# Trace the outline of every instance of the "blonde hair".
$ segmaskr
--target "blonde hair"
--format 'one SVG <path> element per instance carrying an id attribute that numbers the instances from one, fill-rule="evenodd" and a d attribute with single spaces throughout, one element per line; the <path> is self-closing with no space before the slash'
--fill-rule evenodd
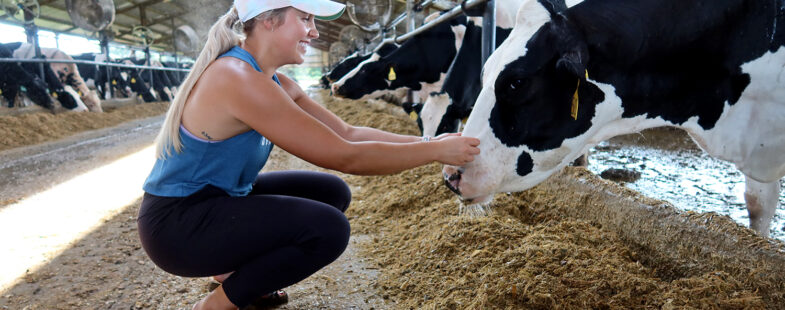
<path id="1" fill-rule="evenodd" d="M 186 100 L 198 80 L 210 64 L 219 56 L 238 44 L 250 33 L 257 22 L 268 20 L 272 20 L 275 28 L 284 22 L 285 12 L 289 7 L 272 10 L 264 12 L 244 23 L 240 21 L 236 8 L 232 7 L 227 13 L 220 18 L 209 30 L 207 41 L 192 68 L 180 86 L 170 106 L 161 129 L 156 139 L 156 153 L 158 158 L 163 159 L 171 154 L 172 148 L 179 154 L 183 147 L 180 137 L 179 130 Z M 238 24 L 244 35 L 240 35 L 235 29 Z"/>

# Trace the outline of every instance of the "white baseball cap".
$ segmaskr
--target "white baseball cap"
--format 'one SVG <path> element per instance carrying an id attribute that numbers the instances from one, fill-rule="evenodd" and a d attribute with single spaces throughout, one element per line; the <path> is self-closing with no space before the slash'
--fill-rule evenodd
<path id="1" fill-rule="evenodd" d="M 329 20 L 333 20 L 339 18 L 344 11 L 345 5 L 341 3 L 334 2 L 329 0 L 234 0 L 234 5 L 237 9 L 240 20 L 245 22 L 264 12 L 275 9 L 291 6 L 307 13 L 314 15 L 316 19 Z"/>

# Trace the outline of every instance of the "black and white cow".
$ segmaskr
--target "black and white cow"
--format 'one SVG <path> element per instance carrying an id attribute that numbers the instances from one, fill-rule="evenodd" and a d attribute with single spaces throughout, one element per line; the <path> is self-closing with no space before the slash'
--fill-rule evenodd
<path id="1" fill-rule="evenodd" d="M 494 192 L 525 190 L 538 184 L 592 146 L 614 136 L 661 126 L 674 126 L 686 130 L 697 144 L 711 155 L 734 163 L 746 178 L 746 198 L 751 228 L 767 237 L 780 192 L 779 180 L 785 175 L 785 53 L 785 0 L 726 0 L 709 2 L 697 0 L 587 0 L 561 13 L 554 13 L 554 7 L 544 1 L 522 5 L 518 15 L 519 20 L 510 36 L 486 63 L 483 78 L 484 86 L 462 134 L 481 139 L 481 153 L 469 164 L 462 167 L 446 166 L 443 171 L 447 185 L 469 202 L 487 202 Z"/>
<path id="2" fill-rule="evenodd" d="M 89 90 L 87 86 L 74 63 L 50 63 L 50 67 L 57 75 L 63 85 L 71 86 L 78 94 L 79 98 L 87 107 L 91 112 L 102 112 L 101 103 L 98 95 L 94 92 Z M 54 48 L 41 48 L 41 52 L 43 56 L 49 59 L 71 61 L 73 58 L 61 50 Z M 14 57 L 19 58 L 33 58 L 35 54 L 34 45 L 27 43 L 23 43 L 14 53 Z"/>
<path id="3" fill-rule="evenodd" d="M 117 67 L 110 67 L 82 64 L 76 64 L 80 74 L 88 85 L 92 84 L 103 99 L 109 99 L 111 96 L 110 87 L 118 96 L 126 97 L 130 96 L 131 90 L 126 79 L 122 75 L 121 70 Z M 105 54 L 91 53 L 86 53 L 72 56 L 74 59 L 101 62 L 107 62 L 107 58 Z"/>
<path id="4" fill-rule="evenodd" d="M 171 89 L 174 85 L 168 77 L 166 71 L 162 70 L 141 70 L 140 75 L 147 84 L 151 86 L 152 89 L 156 91 L 161 101 L 170 101 L 173 96 Z M 137 65 L 148 65 L 145 59 L 134 59 L 130 59 Z M 148 66 L 157 67 L 163 67 L 162 63 L 152 60 Z M 152 72 L 152 82 L 150 80 Z"/>
<path id="5" fill-rule="evenodd" d="M 52 69 L 50 65 L 44 65 L 43 68 L 44 77 L 41 76 L 41 66 L 37 63 L 21 63 L 20 65 L 28 72 L 36 75 L 46 84 L 49 94 L 60 103 L 63 108 L 73 111 L 86 111 L 87 109 L 85 105 L 81 100 L 79 95 L 69 86 L 64 86 Z M 18 42 L 13 43 L 7 43 L 3 45 L 11 51 L 14 58 L 25 58 L 32 59 L 35 54 L 23 53 L 24 49 L 33 46 L 26 43 Z M 42 55 L 45 60 L 46 57 Z"/>
<path id="6" fill-rule="evenodd" d="M 482 39 L 482 18 L 470 18 L 467 23 L 463 42 L 446 75 L 440 92 L 434 92 L 430 94 L 418 114 L 419 118 L 418 122 L 421 126 L 422 134 L 429 136 L 436 136 L 443 133 L 456 132 L 462 120 L 468 117 L 482 87 L 481 74 L 483 64 L 481 47 Z M 496 31 L 497 47 L 509 34 L 512 27 L 512 22 L 508 22 L 509 26 L 505 28 L 497 26 Z"/>
<path id="7" fill-rule="evenodd" d="M 411 111 L 416 111 L 417 121 L 423 135 L 436 136 L 443 133 L 456 132 L 469 115 L 482 88 L 481 75 L 483 64 L 481 57 L 482 27 L 482 18 L 469 18 L 462 45 L 448 71 L 440 92 L 432 92 L 421 106 L 414 105 Z M 516 12 L 524 1 L 537 1 L 535 0 L 505 0 L 497 1 L 496 38 L 496 48 L 507 38 L 515 24 L 515 16 L 510 12 Z M 582 0 L 570 0 L 568 6 L 574 5 Z"/>
<path id="8" fill-rule="evenodd" d="M 344 58 L 329 72 L 323 76 L 321 81 L 323 85 L 328 87 L 332 83 L 339 80 L 348 73 L 364 61 L 370 58 L 375 54 L 379 57 L 383 57 L 391 53 L 398 48 L 398 45 L 393 43 L 385 43 L 380 46 L 373 52 L 365 54 L 362 54 L 358 51 Z"/>
<path id="9" fill-rule="evenodd" d="M 428 93 L 439 90 L 444 77 L 461 44 L 467 17 L 460 15 L 423 32 L 409 39 L 391 53 L 385 56 L 374 54 L 333 84 L 332 89 L 334 95 L 351 99 L 359 99 L 365 96 L 375 96 L 374 92 L 385 90 L 395 90 L 404 88 L 421 91 L 421 97 L 424 102 Z"/>
<path id="10" fill-rule="evenodd" d="M 172 93 L 177 93 L 176 89 L 181 85 L 185 77 L 186 73 L 177 71 L 164 71 L 173 85 Z M 161 62 L 162 65 L 167 68 L 172 68 L 185 69 L 182 64 L 177 64 L 173 62 Z"/>
<path id="11" fill-rule="evenodd" d="M 7 103 L 7 107 L 14 107 L 17 96 L 20 91 L 27 95 L 34 104 L 38 105 L 51 110 L 54 109 L 54 103 L 48 92 L 47 86 L 39 77 L 23 68 L 19 63 L 8 63 L 4 62 L 0 64 L 0 92 Z M 12 51 L 5 44 L 0 44 L 0 58 L 14 58 Z"/>
<path id="12" fill-rule="evenodd" d="M 153 102 L 157 101 L 155 95 L 149 86 L 145 82 L 141 75 L 139 70 L 134 68 L 121 68 L 120 71 L 126 74 L 130 89 L 138 96 L 142 98 L 144 102 Z M 129 58 L 116 60 L 120 63 L 130 65 L 137 65 Z"/>

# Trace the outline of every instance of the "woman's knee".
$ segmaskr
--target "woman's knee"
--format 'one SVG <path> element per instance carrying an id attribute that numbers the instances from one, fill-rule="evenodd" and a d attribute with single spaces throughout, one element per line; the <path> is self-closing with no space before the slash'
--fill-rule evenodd
<path id="1" fill-rule="evenodd" d="M 325 173 L 321 176 L 325 179 L 324 180 L 325 189 L 328 191 L 331 198 L 328 203 L 342 212 L 345 212 L 349 205 L 351 201 L 351 191 L 348 185 L 344 180 L 337 176 L 330 174 Z"/>
<path id="2" fill-rule="evenodd" d="M 318 229 L 318 247 L 320 252 L 324 255 L 333 259 L 337 258 L 348 246 L 351 230 L 349 222 L 345 215 L 337 210 L 330 208 L 330 210 L 318 215 L 318 222 L 321 224 L 313 228 Z"/>

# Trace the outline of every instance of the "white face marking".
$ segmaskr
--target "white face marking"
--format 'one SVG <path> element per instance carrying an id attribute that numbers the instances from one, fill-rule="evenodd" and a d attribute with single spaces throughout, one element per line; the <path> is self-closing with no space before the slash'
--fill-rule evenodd
<path id="1" fill-rule="evenodd" d="M 338 81 L 334 82 L 332 87 L 333 91 L 341 87 L 345 84 L 347 80 L 355 76 L 362 68 L 364 66 L 368 63 L 377 61 L 382 57 L 378 53 L 374 53 L 369 58 L 364 61 L 360 63 L 353 69 L 338 80 Z"/>
<path id="2" fill-rule="evenodd" d="M 438 126 L 445 114 L 450 103 L 449 95 L 445 94 L 438 94 L 430 95 L 423 106 L 420 113 L 423 129 L 423 135 L 431 136 L 435 136 Z"/>

